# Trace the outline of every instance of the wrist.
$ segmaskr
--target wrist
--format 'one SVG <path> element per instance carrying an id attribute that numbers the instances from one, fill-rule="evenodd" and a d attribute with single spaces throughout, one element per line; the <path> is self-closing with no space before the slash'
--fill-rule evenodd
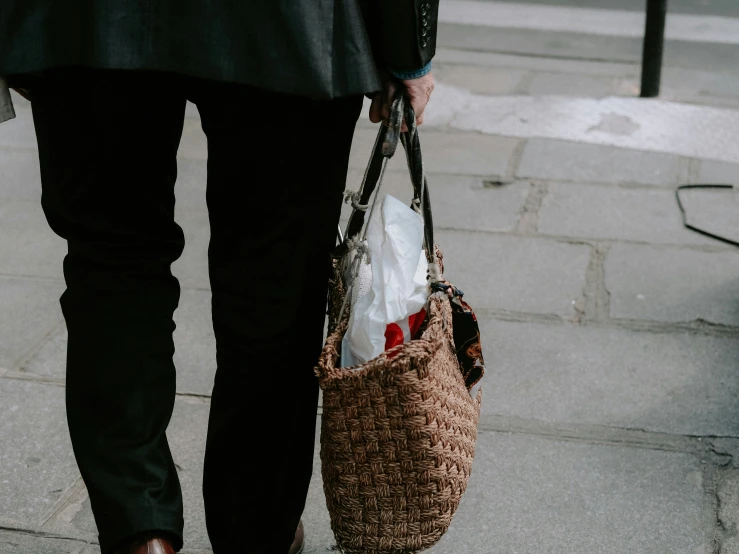
<path id="1" fill-rule="evenodd" d="M 398 71 L 391 69 L 388 70 L 394 77 L 403 81 L 417 79 L 422 77 L 426 75 L 431 72 L 432 68 L 432 63 L 430 60 L 425 66 L 419 69 L 410 71 Z"/>

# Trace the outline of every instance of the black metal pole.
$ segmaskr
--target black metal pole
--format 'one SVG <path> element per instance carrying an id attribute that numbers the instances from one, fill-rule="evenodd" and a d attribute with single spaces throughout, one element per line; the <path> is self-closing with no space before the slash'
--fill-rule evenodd
<path id="1" fill-rule="evenodd" d="M 664 44 L 664 36 L 667 7 L 667 0 L 647 0 L 647 11 L 643 51 L 642 68 L 641 97 L 648 98 L 659 96 L 661 78 Z"/>

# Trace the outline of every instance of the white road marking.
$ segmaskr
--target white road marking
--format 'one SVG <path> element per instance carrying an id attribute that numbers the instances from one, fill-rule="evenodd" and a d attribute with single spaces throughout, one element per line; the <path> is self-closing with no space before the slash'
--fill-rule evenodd
<path id="1" fill-rule="evenodd" d="M 644 12 L 549 6 L 503 2 L 492 2 L 473 0 L 443 0 L 440 4 L 440 22 L 499 28 L 511 28 L 546 31 L 579 33 L 595 35 L 634 38 L 642 38 L 644 33 L 645 17 Z M 667 12 L 666 39 L 708 43 L 739 44 L 739 18 L 678 14 Z"/>

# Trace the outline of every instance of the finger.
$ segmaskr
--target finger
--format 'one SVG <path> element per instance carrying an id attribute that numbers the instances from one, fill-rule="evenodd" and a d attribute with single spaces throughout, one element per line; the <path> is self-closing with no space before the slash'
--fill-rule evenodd
<path id="1" fill-rule="evenodd" d="M 433 85 L 428 87 L 418 90 L 415 99 L 414 97 L 415 103 L 414 108 L 417 118 L 423 119 L 423 115 L 426 108 L 430 99 L 433 89 Z"/>
<path id="2" fill-rule="evenodd" d="M 369 114 L 369 118 L 372 123 L 378 123 L 382 121 L 382 104 L 383 100 L 381 95 L 377 94 L 379 95 L 374 96 L 371 103 Z"/>
<path id="3" fill-rule="evenodd" d="M 417 121 L 422 120 L 423 116 L 427 103 L 427 98 L 417 98 L 415 102 L 412 102 L 412 104 Z"/>
<path id="4" fill-rule="evenodd" d="M 417 115 L 416 121 L 418 126 L 422 125 L 424 120 L 424 116 L 422 115 L 418 116 Z"/>

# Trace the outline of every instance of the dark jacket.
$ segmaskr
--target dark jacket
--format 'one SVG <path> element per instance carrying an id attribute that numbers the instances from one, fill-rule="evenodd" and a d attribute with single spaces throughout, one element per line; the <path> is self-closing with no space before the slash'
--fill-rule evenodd
<path id="1" fill-rule="evenodd" d="M 371 92 L 379 89 L 377 69 L 408 71 L 423 67 L 434 55 L 439 0 L 0 0 L 0 75 L 13 76 L 66 65 L 81 65 L 105 68 L 171 71 L 203 78 L 245 83 L 276 91 L 320 98 L 329 98 Z"/>

